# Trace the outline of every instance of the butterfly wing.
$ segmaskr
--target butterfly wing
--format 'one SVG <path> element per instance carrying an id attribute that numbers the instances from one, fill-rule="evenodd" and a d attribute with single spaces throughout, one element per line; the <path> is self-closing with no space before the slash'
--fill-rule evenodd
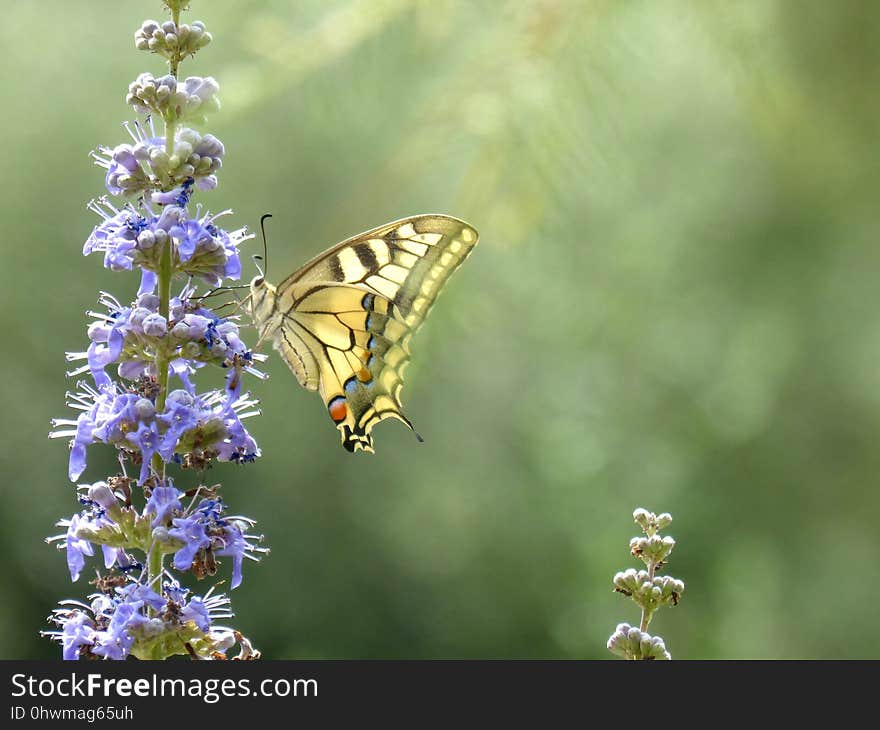
<path id="1" fill-rule="evenodd" d="M 425 318 L 445 282 L 468 255 L 479 238 L 474 228 L 457 219 L 440 215 L 426 215 L 396 221 L 351 238 L 316 257 L 279 285 L 276 291 L 276 311 L 280 313 L 276 345 L 303 385 L 317 387 L 331 416 L 341 432 L 343 445 L 349 450 L 373 451 L 371 429 L 384 418 L 397 418 L 413 428 L 401 409 L 400 395 L 403 384 L 403 371 L 410 357 L 409 341 Z"/>

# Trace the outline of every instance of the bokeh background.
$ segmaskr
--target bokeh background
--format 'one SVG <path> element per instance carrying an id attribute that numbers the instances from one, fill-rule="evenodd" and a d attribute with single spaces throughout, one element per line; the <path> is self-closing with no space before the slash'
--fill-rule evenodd
<path id="1" fill-rule="evenodd" d="M 194 2 L 187 20 L 204 19 L 216 40 L 182 71 L 217 77 L 224 107 L 208 126 L 228 147 L 218 190 L 197 199 L 254 228 L 263 212 L 272 212 L 270 278 L 276 281 L 320 250 L 358 231 L 416 212 L 445 211 L 470 221 L 481 231 L 481 243 L 443 295 L 415 344 L 404 401 L 426 444 L 394 422 L 379 426 L 376 456 L 346 454 L 319 398 L 300 389 L 277 357 L 268 362 L 271 381 L 255 384 L 265 415 L 248 423 L 265 452 L 257 465 L 214 469 L 232 510 L 258 518 L 272 552 L 233 594 L 239 626 L 271 658 L 601 658 L 616 623 L 637 620 L 637 607 L 610 590 L 614 571 L 637 565 L 627 551 L 635 506 L 673 513 L 677 545 L 668 572 L 688 583 L 681 606 L 660 612 L 653 626 L 677 658 L 880 657 L 878 617 L 880 368 L 877 129 L 880 115 L 880 9 L 875 2 L 781 1 L 373 0 Z M 64 443 L 45 439 L 50 417 L 65 415 L 64 350 L 83 349 L 85 314 L 101 289 L 129 298 L 137 277 L 110 273 L 79 252 L 95 221 L 84 203 L 101 192 L 102 175 L 86 155 L 94 146 L 122 142 L 126 85 L 141 71 L 163 72 L 157 58 L 133 50 L 132 34 L 144 17 L 162 17 L 158 0 L 97 3 L 84 0 L 4 1 L 0 38 L 7 55 L 0 72 L 6 102 L 0 120 L 3 308 L 0 657 L 59 657 L 59 649 L 37 635 L 57 599 L 83 596 L 86 584 L 70 585 L 63 556 L 42 542 L 75 508 Z M 86 479 L 98 479 L 114 469 L 109 449 L 92 448 Z"/>

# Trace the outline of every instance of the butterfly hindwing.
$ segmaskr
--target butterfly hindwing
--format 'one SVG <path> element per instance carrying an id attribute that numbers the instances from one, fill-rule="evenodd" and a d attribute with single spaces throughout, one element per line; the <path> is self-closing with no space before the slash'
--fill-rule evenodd
<path id="1" fill-rule="evenodd" d="M 409 341 L 426 316 L 446 280 L 463 261 L 477 241 L 477 232 L 464 222 L 442 215 L 423 215 L 387 224 L 345 241 L 310 261 L 275 289 L 264 283 L 252 293 L 255 301 L 268 303 L 252 309 L 261 334 L 272 334 L 277 348 L 304 388 L 318 390 L 349 451 L 373 451 L 371 429 L 377 422 L 394 416 L 413 428 L 401 409 L 400 395 L 403 385 L 403 371 L 409 360 Z"/>

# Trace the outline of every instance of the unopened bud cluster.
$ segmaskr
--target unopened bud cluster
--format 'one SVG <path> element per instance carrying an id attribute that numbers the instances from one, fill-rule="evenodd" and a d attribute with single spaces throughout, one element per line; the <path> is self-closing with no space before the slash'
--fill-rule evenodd
<path id="1" fill-rule="evenodd" d="M 664 529 L 672 522 L 672 516 L 668 513 L 663 513 L 656 515 L 642 508 L 639 508 L 634 511 L 633 516 L 634 522 L 640 526 L 646 535 L 651 536 L 657 532 Z"/>
<path id="2" fill-rule="evenodd" d="M 667 650 L 662 637 L 653 637 L 637 628 L 625 623 L 620 623 L 608 642 L 608 649 L 613 653 L 627 660 L 668 660 L 672 657 Z"/>
<path id="3" fill-rule="evenodd" d="M 169 20 L 162 23 L 148 19 L 135 33 L 135 47 L 161 55 L 168 63 L 170 73 L 157 77 L 148 72 L 142 73 L 129 85 L 126 101 L 144 120 L 125 126 L 133 142 L 112 147 L 102 146 L 92 155 L 96 163 L 107 170 L 105 184 L 111 194 L 132 197 L 145 195 L 155 201 L 155 195 L 176 188 L 211 190 L 217 186 L 217 177 L 225 151 L 223 143 L 213 135 L 200 133 L 185 125 L 201 125 L 207 123 L 208 115 L 220 109 L 219 86 L 213 77 L 191 76 L 181 80 L 176 77 L 180 62 L 208 44 L 212 39 L 201 20 L 188 25 Z M 176 18 L 185 3 L 169 1 L 165 3 Z M 164 134 L 156 132 L 156 122 L 164 123 Z"/>
<path id="4" fill-rule="evenodd" d="M 173 21 L 167 21 L 160 23 L 154 20 L 145 20 L 135 34 L 135 45 L 137 49 L 155 53 L 170 61 L 192 55 L 212 41 L 212 35 L 207 31 L 204 23 L 198 20 L 192 23 L 176 25 Z"/>
<path id="5" fill-rule="evenodd" d="M 151 73 L 142 73 L 129 86 L 129 90 L 126 100 L 139 114 L 154 114 L 169 122 L 181 122 L 199 124 L 205 123 L 208 114 L 219 110 L 220 104 L 218 97 L 219 85 L 213 77 L 205 77 L 191 76 L 180 82 L 171 73 L 157 78 Z"/>
<path id="6" fill-rule="evenodd" d="M 217 172 L 221 167 L 225 150 L 223 144 L 211 134 L 202 134 L 188 127 L 176 128 L 170 150 L 165 137 L 156 135 L 152 128 L 137 123 L 127 127 L 132 137 L 132 143 L 124 143 L 112 148 L 103 145 L 92 155 L 96 164 L 107 170 L 105 184 L 109 192 L 114 195 L 122 194 L 130 197 L 147 192 L 166 190 L 173 188 L 194 185 L 201 190 L 209 190 L 217 187 Z"/>
<path id="7" fill-rule="evenodd" d="M 684 588 L 684 582 L 667 576 L 657 576 L 651 577 L 646 570 L 629 569 L 614 575 L 614 590 L 633 599 L 639 606 L 652 613 L 661 605 L 677 605 Z"/>
<path id="8" fill-rule="evenodd" d="M 664 566 L 675 545 L 674 539 L 668 536 L 662 536 L 658 533 L 672 522 L 672 517 L 667 513 L 656 514 L 640 508 L 633 512 L 633 521 L 641 527 L 644 535 L 633 538 L 630 542 L 631 553 L 643 561 L 648 569 L 636 570 L 631 568 L 617 573 L 613 578 L 614 590 L 630 598 L 642 609 L 641 627 L 633 627 L 625 623 L 619 624 L 607 645 L 611 652 L 628 659 L 671 659 L 662 638 L 654 637 L 647 633 L 647 628 L 658 608 L 662 606 L 677 606 L 685 587 L 684 582 L 669 576 L 659 576 L 655 573 Z"/>
<path id="9" fill-rule="evenodd" d="M 649 536 L 634 537 L 630 542 L 630 548 L 632 555 L 639 558 L 647 565 L 653 563 L 658 566 L 662 565 L 665 562 L 675 545 L 674 539 L 668 536 L 662 537 L 656 534 Z"/>

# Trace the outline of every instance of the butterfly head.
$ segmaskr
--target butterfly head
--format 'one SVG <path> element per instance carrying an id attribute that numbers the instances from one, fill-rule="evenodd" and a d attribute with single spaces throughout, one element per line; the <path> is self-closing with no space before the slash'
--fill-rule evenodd
<path id="1" fill-rule="evenodd" d="M 274 288 L 266 282 L 265 275 L 265 269 L 260 266 L 260 262 L 265 260 L 262 256 L 254 255 L 253 261 L 257 269 L 258 273 L 250 282 L 250 298 L 252 309 L 256 311 L 260 303 L 266 296 L 268 289 L 274 294 Z M 261 222 L 262 226 L 266 218 L 271 216 L 264 216 Z"/>
<path id="2" fill-rule="evenodd" d="M 275 313 L 275 287 L 268 283 L 262 273 L 250 281 L 250 293 L 247 299 L 247 304 L 255 324 L 261 331 L 272 320 Z"/>

